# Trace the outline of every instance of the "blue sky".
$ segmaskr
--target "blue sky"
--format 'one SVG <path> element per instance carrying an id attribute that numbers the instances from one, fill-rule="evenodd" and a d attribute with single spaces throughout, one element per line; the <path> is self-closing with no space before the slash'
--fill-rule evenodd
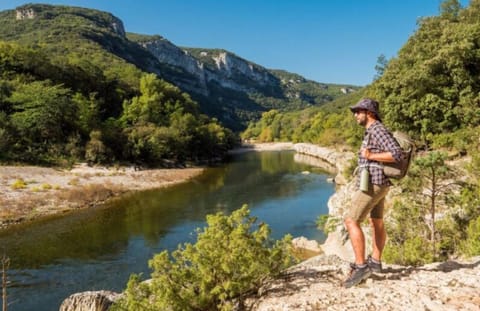
<path id="1" fill-rule="evenodd" d="M 39 3 L 59 4 L 86 7 L 109 12 L 121 19 L 127 32 L 161 35 L 176 45 L 188 47 L 221 48 L 232 52 L 241 57 L 271 69 L 282 69 L 302 75 L 306 78 L 320 82 L 360 85 L 370 84 L 374 75 L 378 56 L 382 54 L 389 58 L 394 57 L 416 28 L 418 18 L 429 16 L 438 15 L 441 0 L 273 0 L 242 0 L 238 1 L 220 0 L 73 0 L 43 0 Z M 0 10 L 11 9 L 32 1 L 0 0 Z M 469 0 L 460 0 L 463 6 L 468 5 Z"/>

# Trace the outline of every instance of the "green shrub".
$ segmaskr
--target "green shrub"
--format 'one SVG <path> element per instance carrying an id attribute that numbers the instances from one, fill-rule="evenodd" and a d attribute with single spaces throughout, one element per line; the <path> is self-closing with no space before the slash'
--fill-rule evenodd
<path id="1" fill-rule="evenodd" d="M 140 277 L 134 274 L 130 279 L 125 296 L 115 307 L 121 310 L 232 310 L 235 303 L 240 303 L 246 295 L 256 291 L 265 279 L 277 275 L 294 262 L 291 252 L 291 236 L 286 236 L 281 240 L 274 243 L 269 239 L 270 229 L 266 224 L 256 224 L 256 218 L 249 216 L 249 209 L 244 205 L 241 209 L 234 211 L 230 216 L 226 216 L 221 213 L 207 216 L 207 227 L 202 230 L 197 229 L 198 237 L 196 244 L 185 243 L 170 255 L 166 250 L 157 255 L 148 263 L 153 270 L 151 282 L 140 283 Z"/>
<path id="2" fill-rule="evenodd" d="M 397 264 L 406 265 L 412 265 L 416 266 L 432 262 L 433 258 L 432 253 L 429 247 L 425 247 L 430 242 L 419 236 L 407 239 L 402 245 L 387 244 L 384 251 L 383 258 L 385 262 L 392 262 Z"/>
<path id="3" fill-rule="evenodd" d="M 334 232 L 336 227 L 337 227 L 341 220 L 341 219 L 337 217 L 333 217 L 327 214 L 323 215 L 321 215 L 317 218 L 316 223 L 318 229 L 323 231 L 324 233 L 328 235 L 329 233 Z"/>
<path id="4" fill-rule="evenodd" d="M 25 189 L 27 186 L 26 182 L 22 179 L 17 179 L 11 184 L 11 188 L 15 190 L 21 189 Z"/>
<path id="5" fill-rule="evenodd" d="M 464 255 L 471 256 L 475 256 L 480 255 L 480 217 L 470 221 L 467 231 L 467 239 L 461 243 L 461 250 Z"/>
<path id="6" fill-rule="evenodd" d="M 41 186 L 41 189 L 44 190 L 51 190 L 52 188 L 52 186 L 51 185 L 47 183 L 43 183 Z"/>

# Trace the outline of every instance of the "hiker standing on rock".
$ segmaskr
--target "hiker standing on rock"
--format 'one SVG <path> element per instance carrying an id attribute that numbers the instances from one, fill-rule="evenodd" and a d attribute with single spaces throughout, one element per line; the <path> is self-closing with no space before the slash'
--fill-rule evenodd
<path id="1" fill-rule="evenodd" d="M 349 276 L 344 282 L 344 286 L 348 288 L 356 285 L 370 276 L 372 271 L 381 272 L 381 257 L 386 239 L 386 233 L 383 219 L 385 198 L 392 183 L 385 175 L 383 171 L 382 163 L 391 163 L 400 161 L 401 155 L 401 147 L 381 122 L 378 111 L 379 103 L 369 98 L 364 98 L 350 108 L 353 113 L 358 124 L 366 128 L 359 154 L 358 167 L 359 175 L 358 190 L 353 194 L 351 206 L 345 216 L 344 221 L 354 252 L 355 262 L 351 264 L 351 272 Z M 365 260 L 365 237 L 360 225 L 369 214 L 372 230 L 373 253 Z"/>

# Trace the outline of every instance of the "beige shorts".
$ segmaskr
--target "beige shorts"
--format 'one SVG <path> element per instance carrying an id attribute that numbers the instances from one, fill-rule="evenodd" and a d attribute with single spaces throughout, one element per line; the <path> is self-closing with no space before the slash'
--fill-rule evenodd
<path id="1" fill-rule="evenodd" d="M 362 192 L 361 190 L 357 190 L 353 195 L 350 209 L 348 211 L 345 216 L 345 219 L 349 218 L 359 223 L 364 221 L 368 214 L 370 214 L 370 218 L 383 219 L 385 201 L 385 197 L 389 190 L 389 186 L 385 186 L 373 185 L 373 187 L 369 187 L 368 192 Z"/>

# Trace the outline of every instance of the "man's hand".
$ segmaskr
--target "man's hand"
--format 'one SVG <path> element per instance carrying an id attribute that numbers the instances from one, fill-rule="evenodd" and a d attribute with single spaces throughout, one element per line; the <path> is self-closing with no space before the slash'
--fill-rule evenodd
<path id="1" fill-rule="evenodd" d="M 368 160 L 372 160 L 369 157 L 371 154 L 370 150 L 366 148 L 362 148 L 364 149 L 361 149 L 360 154 L 362 157 Z"/>

